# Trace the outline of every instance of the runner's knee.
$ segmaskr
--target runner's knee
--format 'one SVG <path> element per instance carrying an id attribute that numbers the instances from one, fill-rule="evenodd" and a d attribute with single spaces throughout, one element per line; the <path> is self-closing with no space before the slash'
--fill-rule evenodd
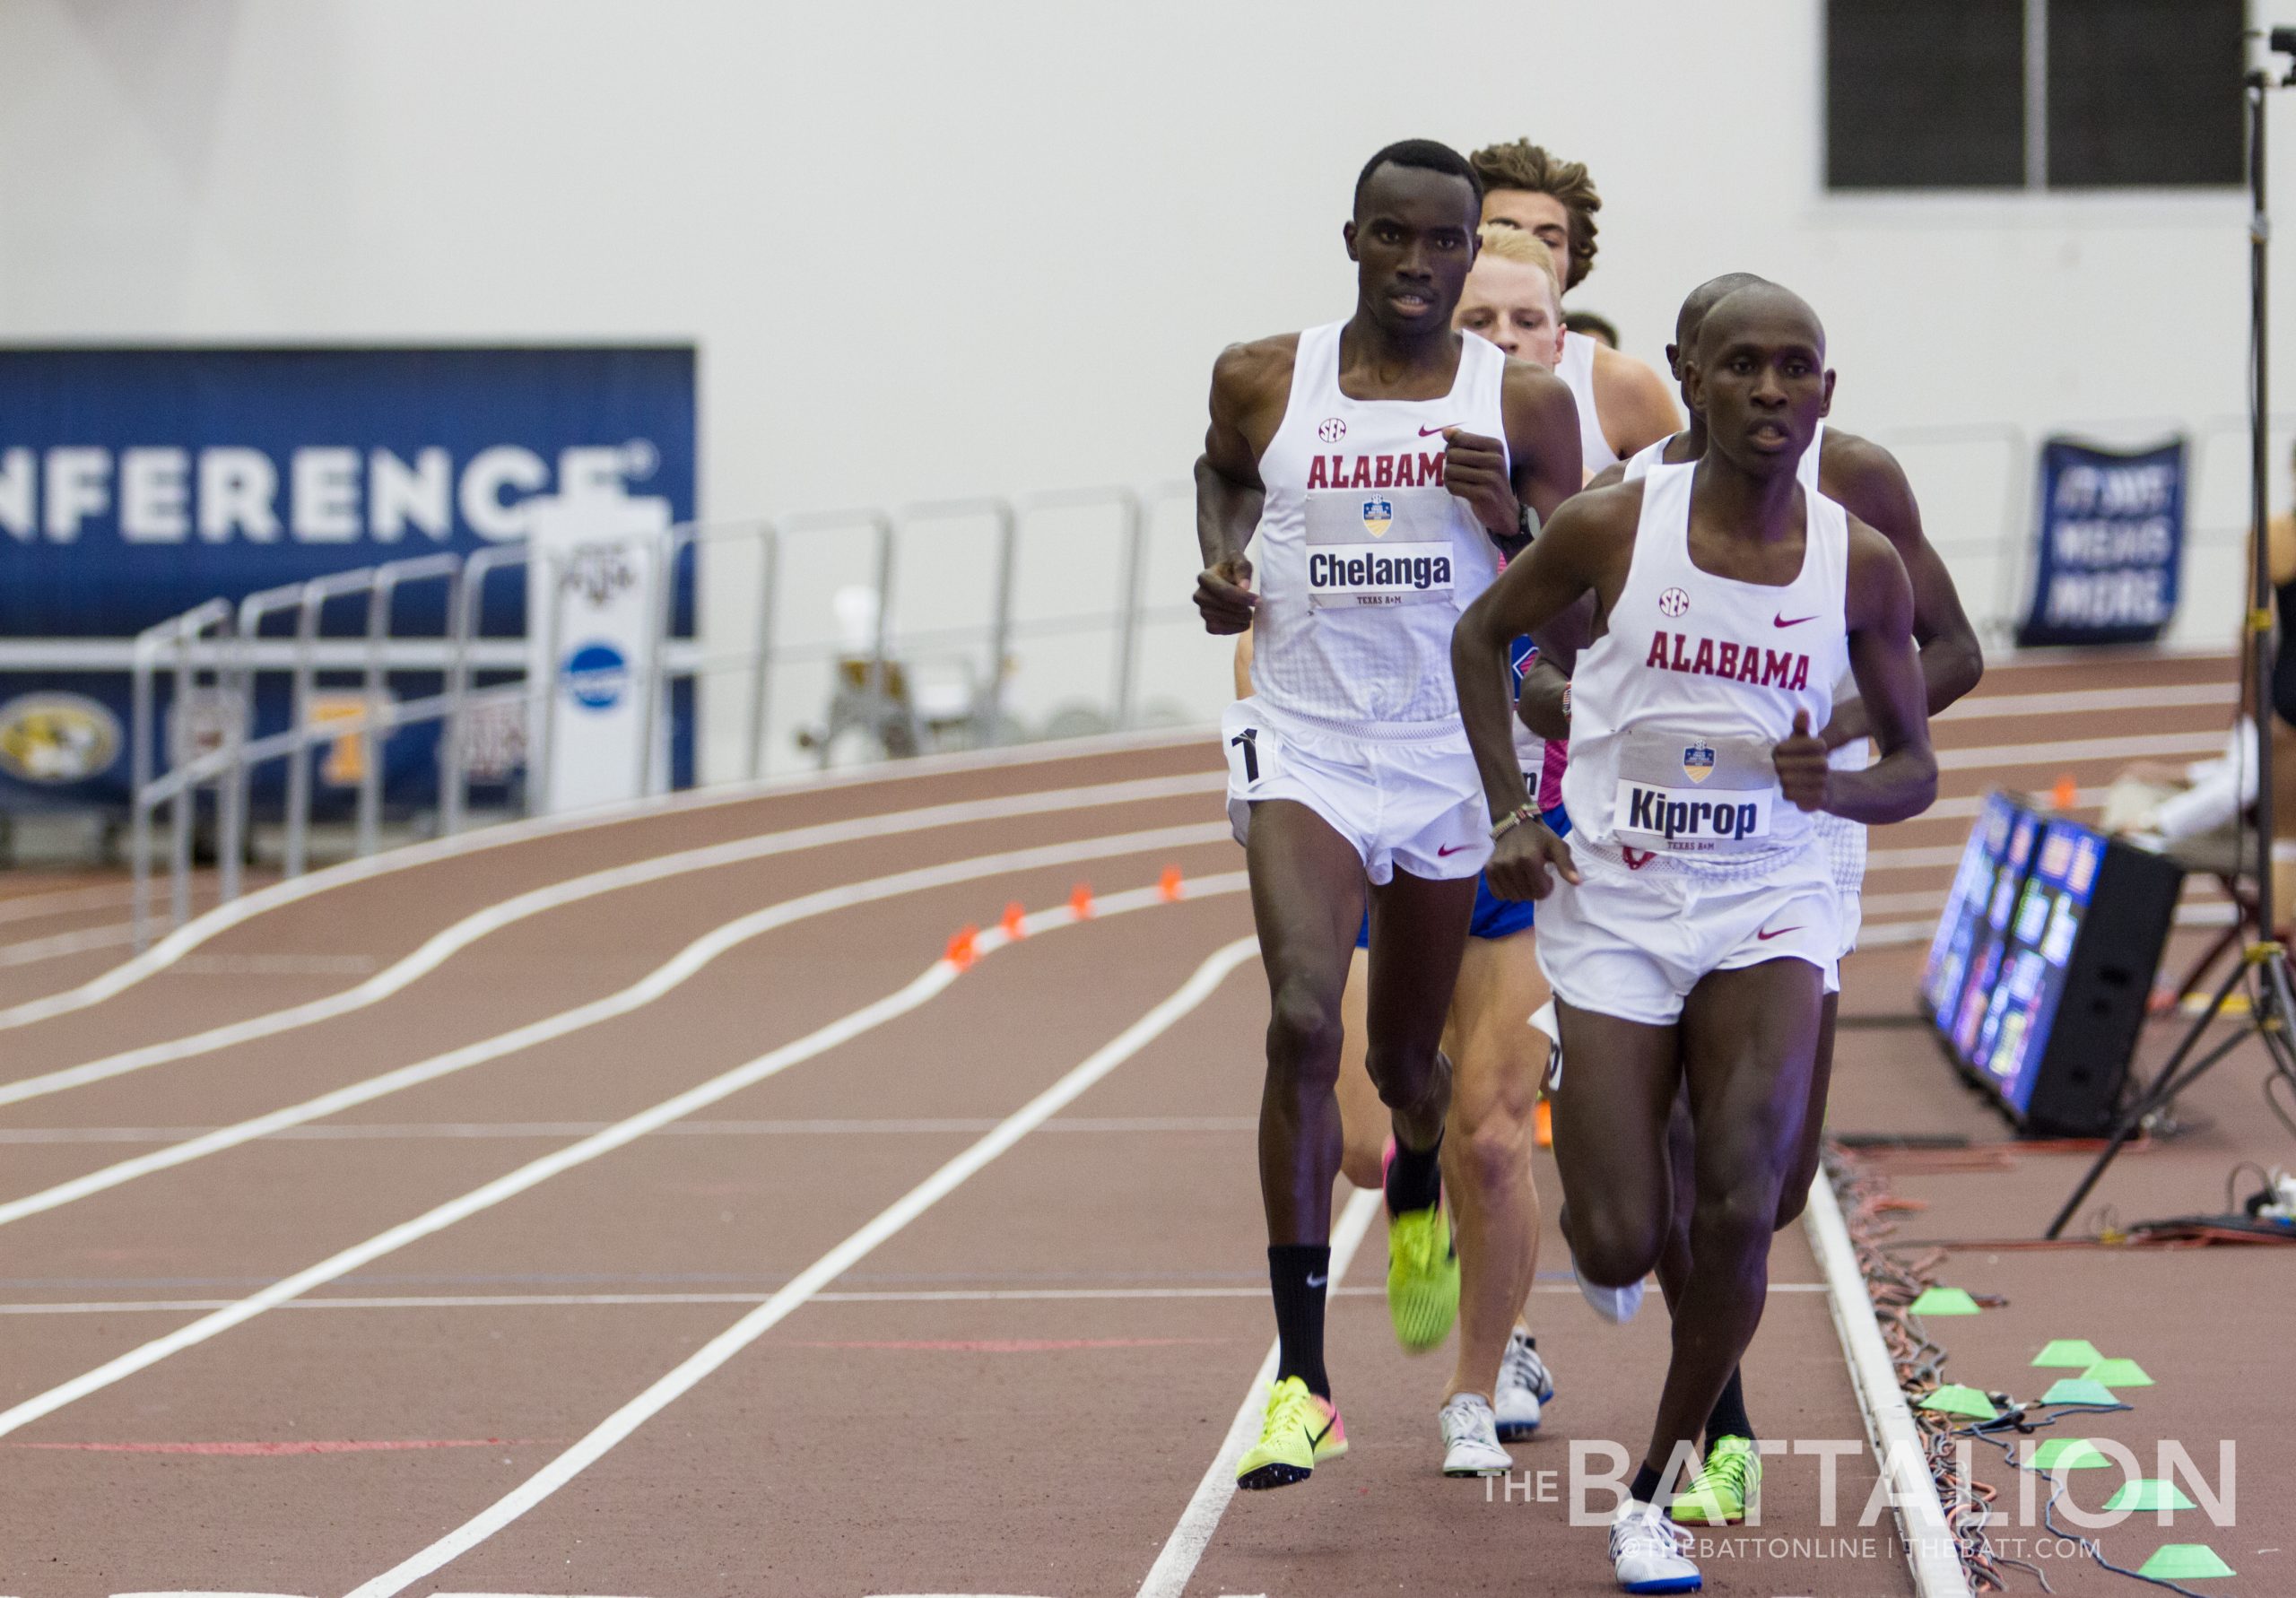
<path id="1" fill-rule="evenodd" d="M 1343 1031 L 1337 994 L 1325 993 L 1308 981 L 1289 980 L 1280 983 L 1272 997 L 1268 1047 L 1271 1067 L 1300 1079 L 1328 1083 L 1336 1080 Z"/>
<path id="2" fill-rule="evenodd" d="M 1741 1256 L 1768 1251 L 1781 1199 L 1774 1181 L 1755 1177 L 1732 1184 L 1721 1192 L 1700 1194 L 1692 1222 L 1693 1257 L 1700 1260 Z"/>
<path id="3" fill-rule="evenodd" d="M 1464 1134 L 1457 1155 L 1464 1162 L 1458 1177 L 1485 1194 L 1500 1194 L 1526 1186 L 1532 1134 L 1529 1116 L 1502 1100 L 1486 1099 L 1478 1104 L 1459 1126 Z"/>
<path id="4" fill-rule="evenodd" d="M 1439 1081 L 1448 1075 L 1439 1050 L 1433 1047 L 1415 1048 L 1373 1043 L 1367 1052 L 1366 1064 L 1382 1101 L 1390 1110 L 1411 1111 L 1421 1107 L 1438 1089 Z"/>
<path id="5" fill-rule="evenodd" d="M 1589 1208 L 1571 1215 L 1571 1245 L 1577 1269 L 1586 1279 L 1602 1286 L 1619 1287 L 1642 1280 L 1655 1266 L 1665 1239 L 1665 1217 L 1659 1213 L 1621 1204 Z"/>

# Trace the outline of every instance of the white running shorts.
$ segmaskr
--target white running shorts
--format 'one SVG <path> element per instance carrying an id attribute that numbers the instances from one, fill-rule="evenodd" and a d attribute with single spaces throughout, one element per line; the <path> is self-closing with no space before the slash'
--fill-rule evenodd
<path id="1" fill-rule="evenodd" d="M 1576 864 L 1584 880 L 1578 887 L 1561 880 L 1538 906 L 1536 948 L 1540 963 L 1557 997 L 1577 1008 L 1648 1025 L 1668 1025 L 1679 1016 L 1685 997 L 1703 976 L 1785 957 L 1803 959 L 1822 972 L 1825 992 L 1838 992 L 1839 897 L 1819 851 L 1813 849 L 1782 873 L 1735 878 L 1701 874 L 1658 857 L 1639 871 L 1626 870 L 1578 852 Z"/>
<path id="2" fill-rule="evenodd" d="M 1270 800 L 1293 800 L 1310 808 L 1356 848 L 1370 882 L 1385 884 L 1397 868 L 1422 879 L 1447 880 L 1474 876 L 1488 861 L 1492 848 L 1480 777 L 1463 734 L 1413 741 L 1350 736 L 1344 731 L 1305 725 L 1293 717 L 1272 718 L 1256 696 L 1229 705 L 1222 718 L 1222 738 L 1229 766 L 1227 808 L 1238 842 L 1247 841 L 1253 805 Z"/>

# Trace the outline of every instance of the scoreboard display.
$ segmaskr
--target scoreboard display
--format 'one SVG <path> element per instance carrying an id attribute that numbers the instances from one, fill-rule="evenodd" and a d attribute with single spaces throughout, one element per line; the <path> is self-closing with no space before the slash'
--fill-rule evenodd
<path id="1" fill-rule="evenodd" d="M 2034 1135 L 2093 1135 L 2110 1125 L 2181 884 L 2180 868 L 2158 855 L 1997 792 L 1984 802 L 1924 968 L 1920 1000 L 1947 1055 L 2023 1132 Z"/>

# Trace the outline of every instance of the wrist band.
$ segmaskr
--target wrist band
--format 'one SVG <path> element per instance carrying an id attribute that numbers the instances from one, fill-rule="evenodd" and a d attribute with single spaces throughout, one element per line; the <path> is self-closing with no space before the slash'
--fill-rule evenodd
<path id="1" fill-rule="evenodd" d="M 1494 842 L 1517 827 L 1527 821 L 1536 819 L 1539 813 L 1535 804 L 1526 803 L 1498 820 L 1490 829 L 1490 837 Z"/>

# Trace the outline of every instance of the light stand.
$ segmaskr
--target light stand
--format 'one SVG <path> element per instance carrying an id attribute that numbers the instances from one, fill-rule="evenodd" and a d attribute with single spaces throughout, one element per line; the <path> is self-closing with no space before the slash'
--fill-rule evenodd
<path id="1" fill-rule="evenodd" d="M 2248 73 L 2245 82 L 2248 122 L 2248 165 L 2251 196 L 2251 307 L 2252 561 L 2246 617 L 2247 671 L 2258 770 L 2255 802 L 2246 827 L 2254 864 L 2258 932 L 2156 1076 L 2119 1116 L 2109 1139 L 2046 1231 L 2048 1238 L 2057 1238 L 2129 1139 L 2179 1094 L 2253 1034 L 2263 1045 L 2270 1065 L 2296 1086 L 2296 1049 L 2290 1034 L 2296 1012 L 2285 950 L 2272 935 L 2275 922 L 2272 864 L 2273 786 L 2272 743 L 2273 600 L 2267 534 L 2269 466 L 2267 265 L 2270 223 L 2266 185 L 2266 104 L 2270 91 L 2296 83 L 2296 69 L 2282 78 L 2268 65 Z M 2192 1057 L 2244 976 L 2252 979 L 2249 1022 L 2196 1058 Z M 2271 30 L 2267 54 L 2296 56 L 2296 29 Z"/>

